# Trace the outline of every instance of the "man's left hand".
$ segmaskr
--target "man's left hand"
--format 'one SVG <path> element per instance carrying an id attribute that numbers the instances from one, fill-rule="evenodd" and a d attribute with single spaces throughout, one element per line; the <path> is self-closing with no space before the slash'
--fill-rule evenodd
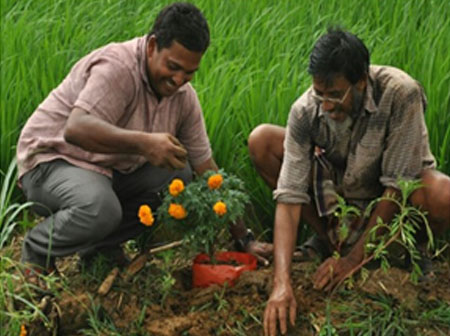
<path id="1" fill-rule="evenodd" d="M 313 276 L 314 289 L 323 289 L 326 291 L 330 291 L 337 285 L 347 277 L 354 268 L 358 266 L 359 263 L 347 257 L 336 258 L 334 257 L 330 257 L 323 262 L 319 267 Z"/>
<path id="2" fill-rule="evenodd" d="M 267 266 L 269 265 L 269 262 L 267 258 L 273 254 L 273 244 L 261 242 L 256 240 L 249 242 L 246 247 L 246 252 L 251 254 L 255 256 L 260 264 Z"/>

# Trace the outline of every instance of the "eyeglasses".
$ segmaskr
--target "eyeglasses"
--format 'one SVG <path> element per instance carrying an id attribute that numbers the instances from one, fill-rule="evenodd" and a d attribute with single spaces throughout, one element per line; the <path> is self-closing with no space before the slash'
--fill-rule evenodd
<path id="1" fill-rule="evenodd" d="M 325 98 L 322 96 L 318 95 L 313 91 L 311 94 L 313 98 L 314 99 L 315 99 L 318 104 L 324 103 L 325 102 L 329 102 L 329 103 L 341 105 L 345 100 L 352 86 L 350 85 L 342 98 Z"/>

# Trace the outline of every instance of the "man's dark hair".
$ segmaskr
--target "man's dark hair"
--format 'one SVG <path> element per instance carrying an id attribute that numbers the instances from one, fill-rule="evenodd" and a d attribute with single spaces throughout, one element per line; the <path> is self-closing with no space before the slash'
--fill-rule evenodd
<path id="1" fill-rule="evenodd" d="M 308 73 L 314 77 L 318 77 L 330 84 L 336 74 L 343 74 L 350 83 L 354 84 L 369 72 L 370 59 L 369 52 L 363 42 L 357 36 L 345 31 L 338 29 L 329 29 L 327 33 L 319 38 L 315 44 L 311 53 Z"/>
<path id="2" fill-rule="evenodd" d="M 148 39 L 152 35 L 156 36 L 157 47 L 159 51 L 164 48 L 170 48 L 174 40 L 181 44 L 190 51 L 199 52 L 205 52 L 209 45 L 210 39 L 209 27 L 205 18 L 198 8 L 191 4 L 187 3 L 173 3 L 165 8 L 159 13 L 151 30 L 148 35 Z"/>

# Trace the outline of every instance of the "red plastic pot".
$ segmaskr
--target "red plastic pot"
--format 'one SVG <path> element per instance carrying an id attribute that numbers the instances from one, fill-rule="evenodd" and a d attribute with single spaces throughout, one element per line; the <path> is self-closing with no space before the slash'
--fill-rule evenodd
<path id="1" fill-rule="evenodd" d="M 192 268 L 193 278 L 193 287 L 207 287 L 213 284 L 217 284 L 221 285 L 227 282 L 229 286 L 233 286 L 235 282 L 239 277 L 242 272 L 246 271 L 255 270 L 257 266 L 257 260 L 252 254 L 237 252 L 220 252 L 216 254 L 216 262 L 234 262 L 240 265 L 236 266 L 223 264 L 209 264 L 210 260 L 209 256 L 205 254 L 200 254 L 195 257 Z"/>

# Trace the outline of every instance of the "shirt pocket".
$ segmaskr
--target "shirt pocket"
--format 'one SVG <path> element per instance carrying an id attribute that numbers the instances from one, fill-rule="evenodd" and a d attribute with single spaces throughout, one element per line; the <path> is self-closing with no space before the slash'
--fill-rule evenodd
<path id="1" fill-rule="evenodd" d="M 361 158 L 365 158 L 370 161 L 374 161 L 380 158 L 384 150 L 384 143 L 382 139 L 372 138 L 368 138 L 364 137 L 358 144 L 356 150 L 356 155 L 357 159 Z"/>

